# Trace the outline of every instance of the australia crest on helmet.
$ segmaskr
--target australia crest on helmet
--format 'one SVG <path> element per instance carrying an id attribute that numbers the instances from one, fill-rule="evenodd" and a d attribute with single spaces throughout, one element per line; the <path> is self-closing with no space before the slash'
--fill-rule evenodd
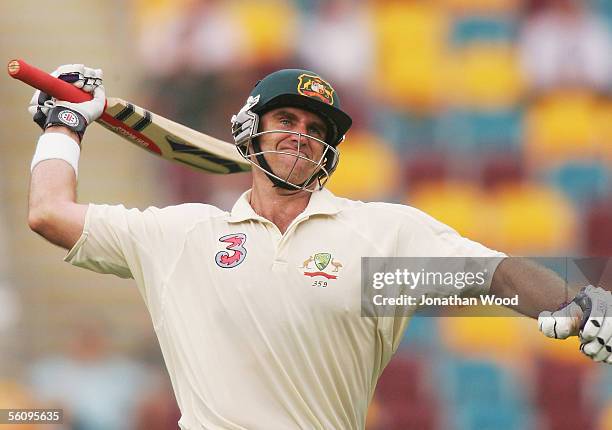
<path id="1" fill-rule="evenodd" d="M 309 97 L 316 98 L 329 105 L 333 105 L 334 101 L 334 90 L 329 83 L 318 76 L 304 73 L 299 76 L 298 88 L 297 89 L 300 94 Z"/>

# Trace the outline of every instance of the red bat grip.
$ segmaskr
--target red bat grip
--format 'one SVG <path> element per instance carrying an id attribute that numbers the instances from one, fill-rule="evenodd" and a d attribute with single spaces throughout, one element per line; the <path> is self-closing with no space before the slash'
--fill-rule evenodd
<path id="1" fill-rule="evenodd" d="M 83 91 L 71 84 L 62 80 L 52 76 L 48 73 L 37 68 L 29 64 L 22 60 L 16 59 L 9 62 L 7 68 L 10 76 L 46 93 L 58 99 L 76 103 L 87 101 L 93 99 L 92 95 Z"/>

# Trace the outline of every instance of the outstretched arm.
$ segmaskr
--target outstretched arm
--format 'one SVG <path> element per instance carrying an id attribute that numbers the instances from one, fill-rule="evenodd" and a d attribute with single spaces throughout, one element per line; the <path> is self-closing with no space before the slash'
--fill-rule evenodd
<path id="1" fill-rule="evenodd" d="M 512 297 L 519 295 L 518 306 L 512 306 L 513 309 L 529 317 L 537 318 L 541 311 L 558 309 L 562 304 L 570 301 L 578 292 L 578 288 L 568 287 L 563 279 L 554 272 L 525 258 L 510 257 L 503 260 L 496 269 L 491 285 L 490 292 L 499 297 Z"/>

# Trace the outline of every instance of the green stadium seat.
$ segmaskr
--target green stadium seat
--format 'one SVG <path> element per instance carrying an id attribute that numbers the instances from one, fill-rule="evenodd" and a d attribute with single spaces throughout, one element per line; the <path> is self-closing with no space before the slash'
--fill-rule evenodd
<path id="1" fill-rule="evenodd" d="M 507 43 L 511 42 L 516 38 L 518 30 L 518 23 L 506 16 L 489 16 L 467 15 L 459 18 L 453 23 L 451 33 L 451 42 L 456 46 L 460 46 L 476 42 L 500 42 Z"/>
<path id="2" fill-rule="evenodd" d="M 603 199 L 612 191 L 611 176 L 609 168 L 601 162 L 597 161 L 579 161 L 570 161 L 558 167 L 551 170 L 548 175 L 550 183 L 564 193 L 567 197 L 571 199 L 578 208 L 586 208 L 595 201 Z"/>

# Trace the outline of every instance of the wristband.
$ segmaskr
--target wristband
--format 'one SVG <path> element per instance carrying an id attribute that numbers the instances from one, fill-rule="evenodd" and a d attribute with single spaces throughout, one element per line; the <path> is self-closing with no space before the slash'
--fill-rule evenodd
<path id="1" fill-rule="evenodd" d="M 77 133 L 80 139 L 82 139 L 87 125 L 85 118 L 78 112 L 69 108 L 61 106 L 55 106 L 49 110 L 45 124 L 45 129 L 51 126 L 56 125 L 64 126 Z"/>
<path id="2" fill-rule="evenodd" d="M 32 160 L 31 167 L 32 172 L 36 165 L 42 161 L 53 159 L 60 159 L 65 161 L 72 166 L 78 177 L 78 162 L 80 154 L 80 147 L 76 141 L 70 137 L 62 133 L 45 133 L 39 137 L 35 153 Z"/>

